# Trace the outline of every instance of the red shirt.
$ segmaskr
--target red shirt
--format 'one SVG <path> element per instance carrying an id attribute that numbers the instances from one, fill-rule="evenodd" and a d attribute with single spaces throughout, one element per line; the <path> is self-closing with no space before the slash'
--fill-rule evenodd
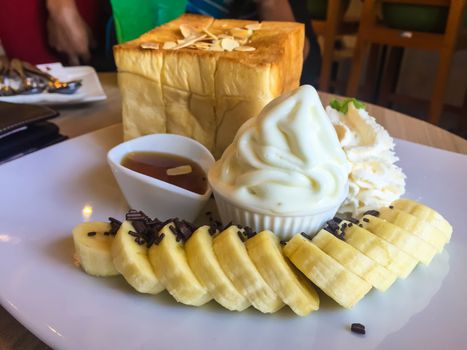
<path id="1" fill-rule="evenodd" d="M 64 58 L 48 45 L 46 21 L 47 23 L 47 17 L 46 0 L 0 0 L 0 37 L 1 43 L 6 53 L 9 58 L 18 58 L 34 64 L 46 63 L 60 61 Z M 100 17 L 100 13 L 98 4 L 99 0 L 75 0 L 80 14 L 90 27 L 93 32 L 98 28 Z"/>

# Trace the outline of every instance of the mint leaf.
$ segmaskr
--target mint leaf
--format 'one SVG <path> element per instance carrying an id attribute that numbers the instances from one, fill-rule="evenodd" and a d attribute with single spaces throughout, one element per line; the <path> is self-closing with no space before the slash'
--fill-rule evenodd
<path id="1" fill-rule="evenodd" d="M 365 104 L 355 98 L 347 98 L 342 101 L 339 101 L 335 99 L 330 102 L 330 106 L 336 110 L 344 114 L 348 113 L 348 107 L 351 102 L 354 104 L 355 108 L 359 109 L 363 109 L 365 108 Z"/>
<path id="2" fill-rule="evenodd" d="M 361 101 L 357 100 L 356 98 L 352 98 L 352 101 L 354 105 L 357 109 L 365 109 L 365 104 Z"/>
<path id="3" fill-rule="evenodd" d="M 330 102 L 330 106 L 334 109 L 338 111 L 342 111 L 341 110 L 342 107 L 340 102 L 336 99 L 335 99 Z"/>

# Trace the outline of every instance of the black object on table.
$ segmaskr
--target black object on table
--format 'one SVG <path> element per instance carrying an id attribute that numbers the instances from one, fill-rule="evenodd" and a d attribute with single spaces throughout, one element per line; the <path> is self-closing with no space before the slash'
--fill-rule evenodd
<path id="1" fill-rule="evenodd" d="M 59 115 L 57 111 L 45 106 L 0 102 L 0 164 L 43 148 L 64 140 L 68 137 L 59 134 L 59 129 L 56 125 L 46 121 Z"/>

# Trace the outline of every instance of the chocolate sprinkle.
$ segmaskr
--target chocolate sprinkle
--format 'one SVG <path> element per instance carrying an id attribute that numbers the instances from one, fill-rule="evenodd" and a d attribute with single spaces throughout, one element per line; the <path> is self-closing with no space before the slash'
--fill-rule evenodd
<path id="1" fill-rule="evenodd" d="M 187 240 L 195 230 L 196 228 L 190 223 L 184 220 L 182 220 L 176 219 L 175 221 L 178 229 L 182 236 L 183 236 L 184 240 Z"/>
<path id="2" fill-rule="evenodd" d="M 104 235 L 110 235 L 115 236 L 120 227 L 122 223 L 118 220 L 112 217 L 110 217 L 108 218 L 111 227 L 109 231 L 105 232 L 104 231 Z"/>
<path id="3" fill-rule="evenodd" d="M 336 216 L 336 218 L 335 216 L 332 220 L 338 223 L 342 222 L 343 220 L 340 218 Z"/>
<path id="4" fill-rule="evenodd" d="M 347 220 L 354 224 L 359 224 L 359 220 L 355 218 L 350 218 Z"/>
<path id="5" fill-rule="evenodd" d="M 312 240 L 313 237 L 312 236 L 305 233 L 306 232 L 301 232 L 300 234 L 304 237 L 308 239 L 308 240 Z"/>
<path id="6" fill-rule="evenodd" d="M 336 217 L 331 220 L 327 221 L 325 224 L 324 229 L 332 234 L 339 239 L 344 240 L 345 240 L 345 229 L 351 225 L 352 225 L 352 223 L 348 224 L 344 223 L 341 225 L 338 224 L 343 221 L 339 218 Z"/>
<path id="7" fill-rule="evenodd" d="M 231 221 L 228 223 L 220 229 L 220 231 L 224 231 L 225 230 L 231 226 L 232 226 L 232 221 Z"/>
<path id="8" fill-rule="evenodd" d="M 213 236 L 219 232 L 221 229 L 222 231 L 222 224 L 220 221 L 216 220 L 215 220 L 211 218 L 210 220 L 209 229 L 208 231 L 211 236 Z"/>
<path id="9" fill-rule="evenodd" d="M 367 223 L 371 221 L 367 218 L 363 218 L 362 221 L 367 222 Z"/>
<path id="10" fill-rule="evenodd" d="M 242 241 L 243 242 L 245 242 L 247 239 L 242 231 L 237 231 L 237 233 L 239 237 Z"/>
<path id="11" fill-rule="evenodd" d="M 390 205 L 389 207 L 390 209 L 394 209 L 394 206 Z"/>
<path id="12" fill-rule="evenodd" d="M 336 221 L 332 220 L 330 220 L 325 224 L 326 230 L 334 234 L 338 234 L 337 233 L 339 229 L 339 225 Z"/>
<path id="13" fill-rule="evenodd" d="M 351 326 L 351 330 L 353 333 L 362 334 L 362 335 L 366 334 L 365 326 L 363 324 L 357 323 L 352 323 Z"/>
<path id="14" fill-rule="evenodd" d="M 149 223 L 151 220 L 148 216 L 141 211 L 137 211 L 133 209 L 130 209 L 128 213 L 125 215 L 125 219 L 128 221 L 142 222 Z"/>
<path id="15" fill-rule="evenodd" d="M 128 234 L 134 237 L 135 237 L 139 238 L 140 236 L 141 235 L 136 232 L 130 230 L 129 232 L 128 230 Z"/>
<path id="16" fill-rule="evenodd" d="M 93 232 L 89 232 L 88 231 L 87 236 L 91 237 L 96 235 L 96 232 L 92 231 Z"/>
<path id="17" fill-rule="evenodd" d="M 157 237 L 156 236 L 162 227 L 172 220 L 171 219 L 163 222 L 156 218 L 151 220 L 144 212 L 131 209 L 125 216 L 126 221 L 130 221 L 135 231 L 129 231 L 128 234 L 135 238 L 135 242 L 140 245 L 145 244 L 149 248 L 155 241 Z"/>
<path id="18" fill-rule="evenodd" d="M 163 233 L 159 234 L 161 235 L 157 234 L 156 234 L 153 242 L 154 244 L 159 245 L 164 237 L 165 237 L 165 234 Z"/>
<path id="19" fill-rule="evenodd" d="M 380 213 L 378 212 L 380 211 L 374 210 L 370 210 L 366 211 L 363 215 L 369 215 L 373 216 L 378 217 Z"/>
<path id="20" fill-rule="evenodd" d="M 243 228 L 244 232 L 244 234 L 248 239 L 251 238 L 257 234 L 251 227 L 247 226 L 238 226 L 236 227 Z"/>
<path id="21" fill-rule="evenodd" d="M 178 242 L 182 241 L 183 242 L 189 239 L 189 238 L 195 230 L 196 228 L 190 223 L 184 220 L 178 219 L 180 218 L 174 218 L 176 219 L 168 220 L 168 222 L 172 221 L 172 225 L 169 226 L 170 230 L 174 235 L 176 237 L 176 241 Z"/>
<path id="22" fill-rule="evenodd" d="M 280 244 L 283 246 L 285 246 L 287 243 L 288 242 L 284 240 L 280 240 Z"/>
<path id="23" fill-rule="evenodd" d="M 130 220 L 137 233 L 144 235 L 145 232 L 148 228 L 148 226 L 146 222 L 137 220 Z"/>

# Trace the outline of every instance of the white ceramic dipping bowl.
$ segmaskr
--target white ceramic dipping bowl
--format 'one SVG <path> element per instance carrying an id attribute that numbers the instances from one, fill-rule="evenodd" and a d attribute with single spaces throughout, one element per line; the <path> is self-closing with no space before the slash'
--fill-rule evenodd
<path id="1" fill-rule="evenodd" d="M 165 219 L 176 217 L 190 221 L 194 221 L 205 205 L 212 193 L 209 184 L 206 193 L 201 195 L 171 184 L 129 169 L 121 165 L 123 159 L 129 152 L 156 152 L 176 155 L 191 159 L 201 167 L 206 174 L 215 161 L 209 150 L 197 141 L 183 136 L 172 134 L 153 134 L 133 139 L 115 146 L 107 153 L 107 159 L 116 180 L 130 208 L 143 211 L 152 218 Z"/>

